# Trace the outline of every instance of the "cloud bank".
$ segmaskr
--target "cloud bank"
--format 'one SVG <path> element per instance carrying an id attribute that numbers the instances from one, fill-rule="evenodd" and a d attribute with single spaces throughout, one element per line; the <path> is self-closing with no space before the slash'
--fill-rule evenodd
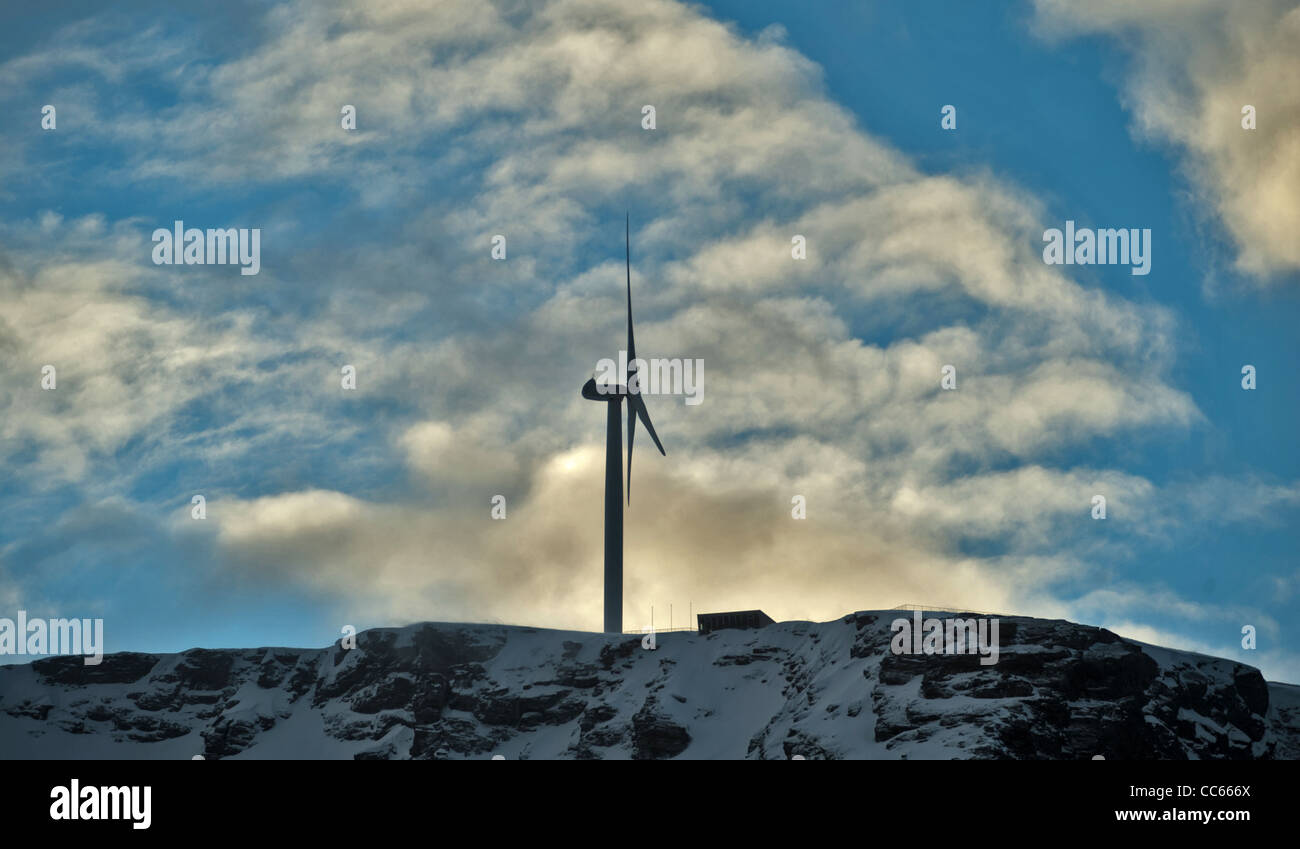
<path id="1" fill-rule="evenodd" d="M 249 588 L 297 588 L 374 622 L 451 618 L 595 629 L 600 613 L 603 412 L 577 395 L 598 358 L 615 355 L 623 334 L 621 213 L 631 207 L 639 354 L 704 359 L 705 403 L 647 399 L 669 456 L 638 452 L 627 532 L 625 620 L 637 627 L 666 610 L 762 607 L 777 618 L 826 619 L 852 610 L 919 601 L 1040 615 L 1098 614 L 1091 587 L 1131 587 L 1136 545 L 1175 545 L 1198 490 L 1130 472 L 1107 446 L 1151 443 L 1205 424 L 1195 402 L 1171 377 L 1178 321 L 1168 310 L 1085 287 L 1039 259 L 1040 202 L 994 176 L 926 174 L 825 96 L 817 68 L 770 31 L 752 40 L 682 4 L 564 0 L 525 7 L 471 3 L 289 3 L 267 10 L 261 38 L 228 57 L 159 31 L 127 36 L 92 20 L 63 34 L 63 46 L 0 65 L 0 79 L 50 86 L 79 118 L 66 145 L 112 152 L 111 184 L 156 187 L 162 198 L 114 221 L 51 216 L 6 226 L 0 345 L 20 365 L 0 385 L 6 471 L 26 480 L 16 497 L 51 499 L 18 514 L 0 565 L 30 595 L 62 561 L 42 509 L 79 510 L 90 499 L 122 497 L 170 558 L 182 554 L 209 580 Z M 148 232 L 183 202 L 263 229 L 263 269 L 257 279 L 148 265 Z M 1258 270 L 1285 268 L 1296 256 L 1244 216 L 1237 226 Z M 1170 602 L 1177 596 L 1145 581 L 1124 621 L 1157 609 L 1196 630 L 1207 618 Z M 105 105 L 95 90 L 138 75 L 164 81 L 166 108 L 142 94 Z M 1226 654 L 1239 617 L 1276 627 L 1266 612 L 1231 610 L 1215 643 Z M 41 393 L 39 366 L 57 363 L 66 391 Z M 1295 504 L 1296 490 L 1284 484 L 1259 505 Z M 508 237 L 507 261 L 489 260 L 490 236 Z M 208 520 L 190 519 L 191 493 L 208 497 Z M 356 133 L 339 128 L 341 105 L 357 106 Z M 506 495 L 508 519 L 491 521 L 489 498 Z M 356 392 L 340 390 L 341 365 L 356 365 Z M 1107 522 L 1089 516 L 1094 494 L 1109 499 Z M 657 130 L 640 128 L 642 105 L 657 106 Z M 958 389 L 940 389 L 942 366 L 956 367 Z M 793 235 L 807 237 L 808 259 L 791 259 Z M 808 519 L 791 518 L 792 496 L 807 498 Z M 46 154 L 28 142 L 16 154 L 30 164 Z M 1247 495 L 1265 484 L 1233 481 Z"/>
<path id="2" fill-rule="evenodd" d="M 1211 0 L 1129 3 L 1116 0 L 1082 3 L 1066 0 L 1035 0 L 1037 23 L 1043 33 L 1055 37 L 1095 33 L 1118 39 L 1132 59 L 1125 87 L 1125 104 L 1133 114 L 1136 132 L 1144 138 L 1173 145 L 1183 154 L 1189 177 L 1235 245 L 1237 269 L 1272 281 L 1300 269 L 1300 120 L 1300 50 L 1300 6 L 1292 0 L 1264 0 L 1245 4 Z M 1255 107 L 1255 130 L 1243 129 L 1243 106 Z"/>

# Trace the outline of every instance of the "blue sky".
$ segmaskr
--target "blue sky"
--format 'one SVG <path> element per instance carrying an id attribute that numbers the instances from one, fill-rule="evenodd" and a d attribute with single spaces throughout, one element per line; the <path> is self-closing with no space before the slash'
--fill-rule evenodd
<path id="1" fill-rule="evenodd" d="M 1300 497 L 1293 370 L 1300 262 L 1281 232 L 1300 212 L 1292 162 L 1298 110 L 1276 81 L 1296 71 L 1276 39 L 1298 20 L 1292 3 L 1269 3 L 1232 19 L 1240 54 L 1219 46 L 1223 6 L 1203 1 L 1178 12 L 1040 2 L 974 8 L 970 4 L 652 3 L 638 13 L 599 3 L 559 3 L 517 14 L 465 5 L 242 4 L 219 14 L 137 2 L 101 18 L 94 4 L 53 4 L 0 28 L 0 88 L 6 115 L 0 213 L 4 430 L 0 431 L 0 603 L 39 616 L 104 616 L 108 650 L 177 650 L 196 645 L 324 645 L 341 629 L 433 619 L 598 628 L 602 417 L 576 395 L 597 359 L 618 351 L 622 211 L 632 212 L 639 351 L 706 362 L 705 403 L 649 399 L 669 456 L 636 455 L 637 499 L 629 513 L 626 623 L 662 609 L 764 608 L 778 619 L 826 617 L 912 601 L 1074 618 L 1141 639 L 1243 659 L 1275 678 L 1300 681 L 1300 657 L 1287 648 L 1300 602 L 1295 529 Z M 263 272 L 151 264 L 149 234 L 179 218 L 196 227 L 261 227 Z M 1153 271 L 1043 266 L 1040 233 L 1071 218 L 1081 226 L 1150 228 Z M 1224 132 L 1223 103 L 1257 102 L 1261 128 Z M 500 492 L 512 507 L 505 522 L 490 520 L 487 499 Z M 939 393 L 942 363 L 957 365 L 959 390 Z M 809 237 L 809 261 L 789 259 L 791 233 Z M 40 391 L 40 366 L 56 364 L 61 388 Z M 789 518 L 793 493 L 809 497 L 806 523 Z M 358 390 L 340 390 L 341 364 L 357 365 Z M 507 234 L 508 259 L 492 261 L 488 238 Z M 340 105 L 357 105 L 358 130 L 339 127 Z M 957 106 L 957 131 L 939 129 L 942 105 Z M 1093 493 L 1110 502 L 1104 523 L 1088 515 Z M 642 104 L 657 104 L 658 128 L 639 127 Z M 1239 388 L 1244 363 L 1258 368 L 1259 389 Z M 1259 650 L 1240 649 L 1244 624 L 1259 629 Z M 190 519 L 192 494 L 208 498 L 208 519 Z M 58 106 L 56 130 L 39 128 L 44 103 Z"/>

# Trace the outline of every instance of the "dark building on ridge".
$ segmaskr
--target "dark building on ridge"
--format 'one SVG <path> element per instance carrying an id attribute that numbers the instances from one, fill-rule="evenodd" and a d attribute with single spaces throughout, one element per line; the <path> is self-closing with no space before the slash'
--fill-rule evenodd
<path id="1" fill-rule="evenodd" d="M 713 613 L 702 613 L 697 615 L 699 634 L 707 634 L 717 630 L 731 628 L 735 629 L 758 628 L 775 623 L 773 619 L 760 610 Z"/>

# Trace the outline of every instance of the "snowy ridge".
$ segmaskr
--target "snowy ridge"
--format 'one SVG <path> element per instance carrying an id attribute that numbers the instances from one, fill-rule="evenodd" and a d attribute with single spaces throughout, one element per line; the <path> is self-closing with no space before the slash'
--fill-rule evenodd
<path id="1" fill-rule="evenodd" d="M 642 649 L 641 638 L 512 626 L 429 623 L 359 633 L 356 648 L 195 650 L 167 655 L 120 653 L 90 667 L 74 656 L 0 668 L 0 748 L 7 758 L 437 758 L 792 758 L 1092 758 L 1295 758 L 1300 756 L 1300 686 L 1265 683 L 1258 670 L 1233 661 L 1149 646 L 1085 625 L 1020 617 L 1001 618 L 1001 654 L 997 665 L 981 666 L 974 655 L 892 655 L 889 625 L 899 611 L 865 611 L 825 623 L 783 622 L 759 630 L 659 633 L 656 651 Z"/>

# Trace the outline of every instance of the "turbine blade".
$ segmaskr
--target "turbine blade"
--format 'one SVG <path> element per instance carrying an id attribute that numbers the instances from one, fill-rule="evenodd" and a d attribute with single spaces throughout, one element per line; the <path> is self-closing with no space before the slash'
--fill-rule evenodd
<path id="1" fill-rule="evenodd" d="M 628 450 L 626 488 L 628 501 L 630 505 L 630 492 L 631 472 L 636 420 L 639 416 L 661 454 L 666 454 L 649 418 L 648 412 L 640 396 L 639 385 L 634 386 L 633 378 L 637 373 L 630 286 L 630 214 L 625 217 L 625 241 L 628 345 L 627 346 L 627 366 L 624 376 L 624 383 L 628 405 Z"/>
<path id="2" fill-rule="evenodd" d="M 630 491 L 631 473 L 636 416 L 635 412 L 630 407 L 628 413 L 627 435 L 628 439 L 627 473 L 626 484 L 626 493 L 627 503 L 630 504 Z M 634 395 L 628 395 L 629 399 L 639 397 Z"/>
<path id="3" fill-rule="evenodd" d="M 629 399 L 633 398 L 631 375 L 635 373 L 635 348 L 632 319 L 630 284 L 630 213 L 625 218 L 625 254 L 628 344 L 627 351 L 627 367 L 623 376 Z M 626 485 L 626 502 L 630 505 L 630 489 L 632 461 L 635 431 L 636 415 L 630 402 L 629 404 L 627 432 L 628 446 Z"/>
<path id="4" fill-rule="evenodd" d="M 666 452 L 663 447 L 659 439 L 648 414 L 648 411 L 640 395 L 628 395 L 629 405 L 633 408 L 629 412 L 630 417 L 635 410 L 635 414 L 640 417 L 651 438 L 662 455 L 666 456 Z"/>
<path id="5" fill-rule="evenodd" d="M 630 364 L 635 358 L 635 349 L 633 331 L 632 312 L 630 288 L 630 214 L 625 220 L 626 269 L 627 289 L 627 298 L 628 360 Z M 624 375 L 625 381 L 628 376 Z"/>

